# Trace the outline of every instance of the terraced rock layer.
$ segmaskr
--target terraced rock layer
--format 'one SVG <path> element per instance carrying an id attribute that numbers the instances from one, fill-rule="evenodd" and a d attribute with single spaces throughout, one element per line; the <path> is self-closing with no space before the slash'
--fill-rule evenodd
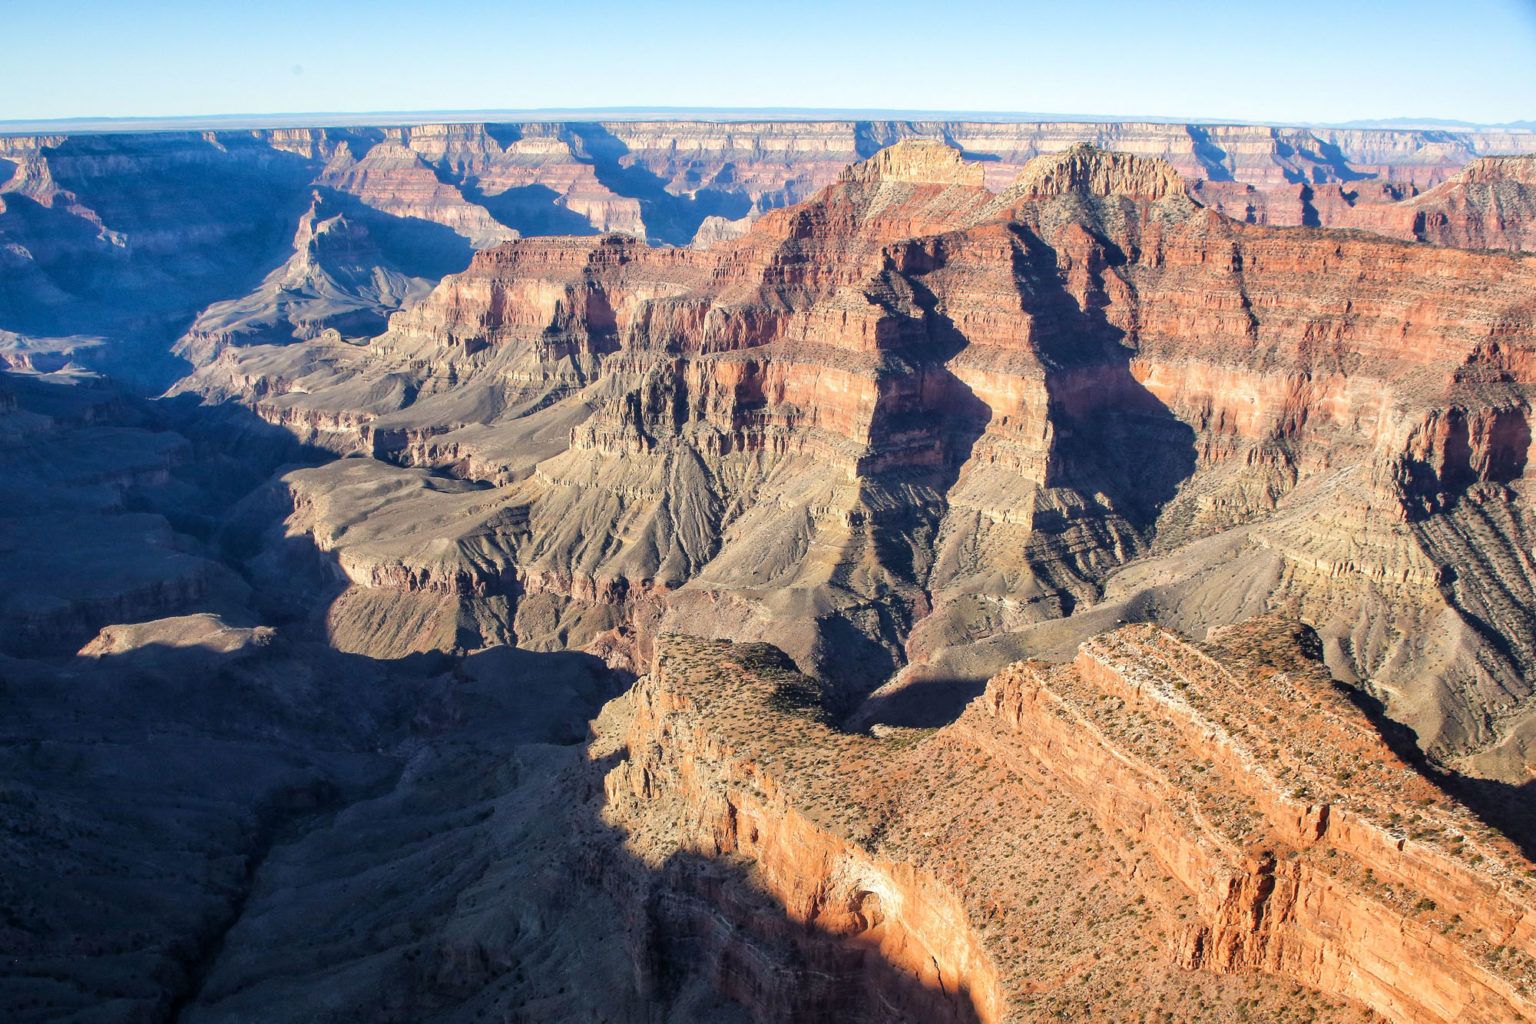
<path id="1" fill-rule="evenodd" d="M 712 231 L 710 248 L 651 246 L 628 232 L 505 240 L 506 219 L 551 201 L 517 174 L 555 174 L 564 135 L 412 130 L 143 140 L 164 174 L 109 217 L 49 176 L 134 180 L 133 164 L 107 145 L 60 145 L 18 162 L 2 223 L 85 247 L 5 277 L 42 323 L 73 302 L 37 283 L 99 243 L 137 252 L 94 280 L 106 305 L 128 288 L 166 302 L 132 321 L 146 339 L 233 272 L 245 283 L 178 337 L 199 370 L 159 403 L 65 367 L 81 344 L 123 358 L 110 339 L 12 337 L 0 391 L 0 703 L 0 1005 L 19 1020 L 197 1021 L 770 1020 L 1494 1022 L 1536 1020 L 1529 816 L 1536 622 L 1530 493 L 1534 257 L 1467 249 L 1479 237 L 1520 246 L 1519 163 L 1487 162 L 1412 198 L 1447 233 L 1415 241 L 1226 217 L 1168 161 L 1074 146 L 1029 162 L 1009 185 L 952 145 L 907 140 L 837 172 L 805 203 L 700 220 L 718 194 L 679 202 L 599 133 L 576 134 L 596 179 L 629 187 L 648 233 Z M 107 225 L 135 210 L 265 208 L 294 185 L 294 214 L 182 238 L 148 215 L 128 233 Z M 264 240 L 275 262 L 241 269 L 219 256 Z"/>
<path id="2" fill-rule="evenodd" d="M 372 336 L 386 316 L 412 303 L 423 288 L 464 267 L 472 252 L 521 235 L 583 235 L 619 231 L 671 245 L 705 245 L 739 236 L 763 212 L 801 202 L 837 178 L 844 167 L 903 140 L 936 140 L 968 152 L 988 188 L 1001 189 L 1032 159 L 1083 142 L 1169 163 L 1190 181 L 1208 184 L 1201 197 L 1243 220 L 1370 226 L 1378 200 L 1393 206 L 1378 217 L 1395 234 L 1402 200 L 1437 185 L 1479 156 L 1529 154 L 1536 146 L 1530 133 L 1333 130 L 1209 125 L 833 121 L 467 124 L 0 137 L 0 361 L 11 366 L 88 365 L 157 391 L 227 346 L 309 337 L 328 330 L 353 339 Z M 1467 234 L 1455 209 L 1445 225 L 1436 219 L 1421 236 L 1453 244 L 1520 245 L 1494 222 Z"/>
<path id="3" fill-rule="evenodd" d="M 451 571 L 518 583 L 511 633 L 535 648 L 581 647 L 634 669 L 648 663 L 650 638 L 667 629 L 770 641 L 838 688 L 843 712 L 896 673 L 859 720 L 917 723 L 951 717 L 995 669 L 1025 653 L 1062 653 L 1118 620 L 1153 618 L 1194 634 L 1268 610 L 1290 609 L 1317 625 L 1334 672 L 1364 685 L 1437 756 L 1472 773 L 1522 780 L 1531 761 L 1532 578 L 1527 472 L 1536 268 L 1528 257 L 1410 244 L 1357 234 L 1241 224 L 1191 200 L 1168 164 L 1081 148 L 1040 160 L 997 195 L 958 150 L 906 142 L 849 171 L 807 203 L 764 215 L 743 235 L 707 251 L 653 248 L 628 237 L 521 239 L 483 253 L 365 347 L 325 340 L 231 351 L 181 385 L 209 400 L 241 403 L 308 443 L 489 484 L 493 565 L 467 554 Z M 337 466 L 308 478 L 311 491 L 344 485 Z"/>

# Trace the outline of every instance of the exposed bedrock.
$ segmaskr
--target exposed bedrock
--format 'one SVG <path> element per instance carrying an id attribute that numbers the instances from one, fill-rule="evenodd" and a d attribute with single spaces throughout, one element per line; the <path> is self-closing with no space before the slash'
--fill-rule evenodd
<path id="1" fill-rule="evenodd" d="M 1151 627 L 1133 627 L 1088 642 L 1070 665 L 1019 664 L 999 674 L 959 720 L 941 729 L 849 735 L 827 725 L 821 691 L 769 648 L 668 637 L 658 643 L 650 673 L 599 720 L 598 752 L 621 742 L 626 758 L 608 775 L 606 815 L 642 863 L 666 866 L 646 912 L 761 1020 L 803 1019 L 820 990 L 783 964 L 846 964 L 848 947 L 872 950 L 921 986 L 893 996 L 846 987 L 848 1019 L 1040 1020 L 1068 1012 L 1098 1020 L 1138 1020 L 1148 1008 L 1196 1019 L 1263 992 L 1246 1010 L 1271 1020 L 1302 1009 L 1325 1018 L 1440 1022 L 1533 1020 L 1533 892 L 1525 856 L 1397 757 L 1359 706 L 1296 643 L 1309 635 L 1280 620 L 1256 620 L 1200 650 Z M 786 913 L 788 933 L 776 914 L 760 925 L 736 875 Z M 1265 975 L 1287 977 L 1300 988 L 1258 982 Z"/>
<path id="2" fill-rule="evenodd" d="M 1339 184 L 1301 184 L 1265 190 L 1237 182 L 1194 181 L 1190 193 L 1202 203 L 1241 221 L 1279 225 L 1299 225 L 1355 229 L 1402 239 L 1460 248 L 1529 251 L 1536 247 L 1530 227 L 1536 202 L 1536 157 L 1507 155 L 1481 157 L 1427 190 L 1405 183 L 1362 181 Z"/>
<path id="3" fill-rule="evenodd" d="M 997 194 L 983 187 L 963 153 L 935 142 L 905 142 L 848 171 L 806 203 L 765 213 L 741 236 L 707 250 L 654 248 L 624 236 L 517 240 L 481 253 L 365 346 L 328 340 L 230 349 L 180 385 L 208 401 L 240 402 L 306 442 L 395 464 L 490 484 L 486 503 L 516 509 L 485 578 L 518 581 L 512 634 L 540 650 L 577 646 L 638 670 L 661 629 L 770 641 L 834 686 L 844 711 L 896 672 L 862 722 L 913 704 L 904 721 L 945 720 L 1002 664 L 1022 654 L 1060 652 L 1116 620 L 1154 618 L 1196 635 L 1263 610 L 1290 609 L 1318 626 L 1335 672 L 1377 694 L 1433 753 L 1470 771 L 1520 780 L 1530 760 L 1530 551 L 1526 507 L 1533 316 L 1531 259 L 1320 230 L 1241 224 L 1190 199 L 1169 164 L 1081 147 L 1040 159 Z"/>
<path id="4" fill-rule="evenodd" d="M 1047 153 L 999 177 L 1009 130 L 901 126 L 673 126 L 668 157 L 636 125 L 364 130 L 17 144 L 0 227 L 74 224 L 73 249 L 12 276 L 53 331 L 88 277 L 106 298 L 144 287 L 196 370 L 151 403 L 67 365 L 106 336 L 20 335 L 0 382 L 0 775 L 0 984 L 18 1020 L 313 1021 L 1161 1021 L 1306 1020 L 1336 1024 L 1536 1021 L 1536 919 L 1529 778 L 1536 761 L 1536 525 L 1529 520 L 1536 265 L 1520 248 L 1519 162 L 1466 163 L 1458 142 L 1160 126 L 1094 133 L 1130 153 L 1079 146 L 1083 125 L 1028 143 Z M 1321 190 L 1366 189 L 1365 168 L 1418 167 L 1425 180 L 1394 199 L 1446 213 L 1444 237 L 1346 231 L 1227 216 L 1184 172 L 1193 158 L 1211 185 Z M 192 237 L 169 230 L 162 203 L 219 216 L 292 186 L 294 213 Z M 82 199 L 94 182 L 137 180 L 134 145 L 155 158 L 135 225 Z M 219 260 L 264 238 L 272 260 L 238 268 Z M 570 234 L 513 238 L 515 222 Z M 815 174 L 784 173 L 814 150 Z"/>

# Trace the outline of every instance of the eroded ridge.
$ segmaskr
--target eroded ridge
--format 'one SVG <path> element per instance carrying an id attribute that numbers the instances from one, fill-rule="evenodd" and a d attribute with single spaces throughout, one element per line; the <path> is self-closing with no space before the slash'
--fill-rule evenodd
<path id="1" fill-rule="evenodd" d="M 1408 1021 L 1511 1021 L 1536 1017 L 1532 868 L 1513 845 L 1444 795 L 1390 751 L 1365 716 L 1319 667 L 1293 656 L 1276 658 L 1270 622 L 1228 631 L 1206 652 L 1151 626 L 1130 627 L 1085 643 L 1071 667 L 1012 666 L 992 681 L 979 707 L 1025 741 L 1024 758 L 1078 795 L 1108 834 L 1141 849 L 1192 898 L 1195 911 L 1169 930 L 1170 952 L 1183 965 L 1227 971 L 1255 967 L 1358 1000 L 1392 1019 Z"/>
<path id="2" fill-rule="evenodd" d="M 423 648 L 454 640 L 588 651 L 640 672 L 655 636 L 668 630 L 770 642 L 836 689 L 844 713 L 887 686 L 864 720 L 911 724 L 952 719 L 995 670 L 1026 654 L 1069 655 L 1079 641 L 1119 622 L 1151 619 L 1189 635 L 1282 610 L 1316 624 L 1333 673 L 1370 691 L 1447 768 L 1514 784 L 1526 778 L 1536 735 L 1533 529 L 1528 511 L 1536 260 L 1348 233 L 1242 224 L 1196 202 L 1177 162 L 1077 146 L 1034 159 L 1000 195 L 986 188 L 963 151 L 933 140 L 906 140 L 876 153 L 800 204 L 773 209 L 709 250 L 651 246 L 627 235 L 518 239 L 481 252 L 364 346 L 329 338 L 228 349 L 179 385 L 207 402 L 239 404 L 308 445 L 370 459 L 373 494 L 357 513 L 374 524 L 450 520 L 465 543 L 442 559 L 376 544 L 341 555 L 345 564 L 399 563 L 400 572 L 366 575 L 332 633 L 349 650 L 370 650 L 385 623 Z M 462 608 L 441 607 L 422 625 L 423 601 L 383 584 L 464 574 Z M 363 470 L 339 462 L 296 481 L 306 495 L 359 494 Z M 466 479 L 485 493 L 418 485 L 423 471 Z M 370 524 L 338 542 L 357 549 Z"/>
<path id="3" fill-rule="evenodd" d="M 821 691 L 771 648 L 668 636 L 659 641 L 651 672 L 601 725 L 628 755 L 607 777 L 608 818 L 645 865 L 671 865 L 665 904 L 673 933 L 703 935 L 715 983 L 765 1021 L 814 1009 L 869 1020 L 881 997 L 849 963 L 884 964 L 912 981 L 895 1013 L 917 1019 L 1044 1020 L 1063 1012 L 1095 1020 L 1292 1019 L 1491 1022 L 1533 1019 L 1533 868 L 1518 849 L 1393 753 L 1363 709 L 1301 650 L 1313 638 L 1302 628 L 1266 617 L 1195 646 L 1152 626 L 1130 626 L 1087 642 L 1071 664 L 1019 663 L 998 674 L 956 722 L 936 730 L 878 729 L 876 736 L 839 732 L 821 711 Z M 730 863 L 738 884 L 786 912 L 747 918 L 714 867 Z M 841 998 L 811 997 L 795 979 L 808 963 L 848 988 Z"/>

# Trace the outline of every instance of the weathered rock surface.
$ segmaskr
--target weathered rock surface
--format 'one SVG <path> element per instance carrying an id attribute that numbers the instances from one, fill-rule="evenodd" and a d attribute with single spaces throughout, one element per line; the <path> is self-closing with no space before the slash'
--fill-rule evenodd
<path id="1" fill-rule="evenodd" d="M 422 299 L 443 274 L 463 267 L 462 246 L 426 230 L 427 224 L 412 227 L 370 214 L 369 209 L 336 192 L 315 190 L 309 209 L 299 218 L 290 259 L 266 277 L 254 292 L 241 298 L 214 303 L 201 313 L 173 351 L 196 365 L 206 362 L 226 345 L 313 338 L 327 329 L 355 341 L 381 332 L 388 314 Z"/>
<path id="2" fill-rule="evenodd" d="M 527 513 L 501 493 L 481 485 L 435 477 L 422 470 L 402 471 L 367 459 L 343 459 L 325 466 L 288 472 L 276 485 L 281 504 L 292 509 L 252 565 L 255 575 L 296 609 L 314 601 L 315 593 L 335 592 L 324 612 L 324 632 L 332 647 L 377 658 L 393 658 L 420 651 L 470 650 L 515 642 L 511 621 L 517 583 L 512 571 L 514 538 Z"/>
<path id="3" fill-rule="evenodd" d="M 1371 208 L 1371 215 L 1340 221 L 1340 226 L 1356 226 L 1395 236 L 1470 249 L 1536 250 L 1536 234 L 1531 229 L 1536 220 L 1536 157 L 1486 157 L 1473 162 L 1452 178 L 1418 196 L 1399 204 Z"/>
<path id="4" fill-rule="evenodd" d="M 905 991 L 844 989 L 834 1012 L 852 1019 L 1104 1020 L 1306 1016 L 1422 1022 L 1531 1020 L 1536 1014 L 1531 862 L 1392 753 L 1363 711 L 1294 645 L 1295 631 L 1272 619 L 1227 632 L 1204 651 L 1151 627 L 1131 627 L 1089 642 L 1070 665 L 1018 664 L 999 674 L 957 722 L 936 731 L 897 730 L 874 737 L 840 733 L 826 724 L 818 687 L 769 650 L 675 638 L 660 641 L 651 673 L 604 715 L 628 756 L 609 776 L 607 813 L 645 864 L 679 863 L 664 911 L 723 989 L 746 995 L 759 1020 L 808 1019 L 804 1001 L 825 998 L 771 955 L 744 956 L 743 944 L 834 966 L 847 946 L 877 951 L 919 984 Z M 707 867 L 722 862 L 786 912 L 795 929 L 741 915 L 727 882 Z"/>
<path id="5" fill-rule="evenodd" d="M 525 513 L 492 576 L 519 580 L 514 633 L 535 648 L 584 647 L 635 669 L 660 628 L 769 640 L 841 688 L 848 703 L 907 665 L 863 720 L 910 700 L 940 715 L 1012 656 L 1069 647 L 1117 618 L 1156 618 L 1196 634 L 1264 610 L 1293 608 L 1319 627 L 1338 675 L 1364 683 L 1437 754 L 1477 772 L 1521 780 L 1529 763 L 1532 608 L 1526 519 L 1534 266 L 1525 258 L 1410 245 L 1358 235 L 1241 224 L 1190 201 L 1170 165 L 1080 148 L 1040 159 L 999 195 L 986 190 L 955 149 L 909 141 L 852 170 L 804 205 L 763 215 L 745 235 L 707 251 L 651 248 L 630 238 L 523 239 L 481 254 L 364 348 L 325 342 L 230 351 L 182 385 L 211 399 L 243 403 L 308 442 L 489 482 Z M 941 678 L 952 682 L 937 705 L 920 695 Z"/>
<path id="6" fill-rule="evenodd" d="M 0 389 L 0 777 L 0 1008 L 22 1021 L 778 1021 L 1534 1021 L 1530 775 L 1536 766 L 1536 533 L 1529 514 L 1536 257 L 1516 253 L 1526 236 L 1519 161 L 1466 162 L 1457 140 L 1160 126 L 1091 126 L 1137 155 L 1080 146 L 1085 126 L 854 126 L 855 166 L 834 163 L 846 126 L 544 126 L 286 132 L 5 143 L 16 158 L 0 228 L 10 240 L 0 302 L 38 331 L 9 334 Z M 160 401 L 143 401 L 68 364 L 130 358 L 116 334 L 132 321 L 148 353 L 168 337 L 197 368 Z M 110 209 L 88 198 L 102 181 L 127 190 Z"/>

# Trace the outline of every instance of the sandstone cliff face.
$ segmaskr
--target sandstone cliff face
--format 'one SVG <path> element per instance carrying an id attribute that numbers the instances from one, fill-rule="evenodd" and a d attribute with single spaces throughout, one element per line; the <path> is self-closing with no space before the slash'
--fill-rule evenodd
<path id="1" fill-rule="evenodd" d="M 696 705 L 697 698 L 709 699 L 695 645 L 668 641 L 658 648 L 652 675 L 632 696 L 633 714 L 624 741 L 635 756 L 607 776 L 609 820 L 629 832 L 629 848 L 654 869 L 683 852 L 712 861 L 749 862 L 754 883 L 783 908 L 783 921 L 756 926 L 750 919 L 727 922 L 736 948 L 708 948 L 717 973 L 712 981 L 763 1021 L 837 1016 L 841 1019 L 999 1020 L 1005 1005 L 995 972 L 965 917 L 964 909 L 939 880 L 915 865 L 884 860 L 856 835 L 843 835 L 830 822 L 848 813 L 834 802 L 798 808 L 775 767 L 758 759 L 814 752 L 739 745 L 733 736 L 716 732 L 710 711 L 731 716 L 773 714 L 773 701 L 793 699 L 761 684 L 775 672 L 771 648 L 757 652 L 768 663 L 746 678 L 747 688 L 732 695 L 740 710 Z M 693 914 L 718 913 L 709 904 L 732 906 L 707 889 L 708 875 L 697 869 L 675 871 L 662 898 L 678 901 L 681 920 L 666 922 L 672 930 L 689 931 L 687 897 L 700 901 Z M 907 989 L 878 985 L 879 975 L 856 973 L 833 991 L 814 984 L 814 975 L 847 973 L 861 958 L 888 964 L 913 982 Z M 789 714 L 776 721 L 799 741 L 814 745 L 826 731 Z M 784 945 L 798 950 L 805 961 L 794 973 L 760 953 Z"/>
<path id="2" fill-rule="evenodd" d="M 1278 653 L 1265 625 L 1256 623 L 1222 634 L 1213 652 L 1236 663 L 1237 671 L 1143 626 L 1086 643 L 1070 669 L 1012 668 L 991 683 L 980 705 L 1025 739 L 1031 754 L 1050 756 L 1061 781 L 1080 792 L 1104 827 L 1152 844 L 1152 857 L 1195 897 L 1200 914 L 1169 937 L 1174 955 L 1188 966 L 1232 970 L 1257 966 L 1351 997 L 1396 1020 L 1517 1020 L 1532 1016 L 1531 899 L 1526 860 L 1514 847 L 1446 799 L 1392 754 L 1363 715 L 1317 670 L 1293 658 L 1281 672 L 1265 665 Z"/>
<path id="3" fill-rule="evenodd" d="M 1442 245 L 1482 249 L 1536 250 L 1536 242 L 1530 227 L 1536 214 L 1536 159 L 1529 157 L 1499 157 L 1476 160 L 1451 179 L 1404 204 L 1404 215 L 1411 215 L 1410 237 Z"/>
<path id="4" fill-rule="evenodd" d="M 1045 1020 L 1069 1010 L 1096 1020 L 1139 1020 L 1148 1007 L 1191 1020 L 1231 1013 L 1234 1000 L 1265 1020 L 1304 1010 L 1335 1020 L 1365 1019 L 1364 1006 L 1394 1021 L 1511 1021 L 1536 1017 L 1532 887 L 1525 858 L 1396 757 L 1352 701 L 1294 647 L 1293 629 L 1269 619 L 1226 633 L 1206 652 L 1142 626 L 1092 640 L 1069 666 L 1017 665 L 1000 674 L 957 722 L 933 733 L 898 730 L 875 737 L 839 733 L 824 724 L 816 686 L 766 649 L 669 637 L 659 643 L 650 674 L 601 720 L 596 753 L 622 741 L 627 759 L 607 777 L 607 815 L 645 865 L 673 864 L 662 899 L 668 927 L 700 936 L 690 952 L 759 1019 L 810 1019 L 831 1011 L 850 1019 Z M 834 1003 L 799 971 L 847 971 L 849 950 L 872 949 L 919 984 L 884 1005 L 849 978 Z M 711 864 L 731 863 L 799 927 L 755 926 Z M 1298 988 L 1255 982 L 1254 971 L 1290 978 Z M 1135 999 L 1123 998 L 1130 971 L 1136 976 Z M 625 892 L 622 872 L 608 883 Z"/>
<path id="5" fill-rule="evenodd" d="M 190 291 L 216 293 L 212 254 L 266 238 L 273 263 L 222 269 L 256 291 L 203 309 L 180 351 L 201 364 L 169 403 L 146 403 L 56 369 L 98 338 L 17 337 L 19 375 L 0 388 L 4 580 L 0 690 L 30 742 L 0 746 L 10 784 L 0 820 L 27 841 L 0 844 L 0 933 L 29 1019 L 47 1020 L 110 1000 L 115 1019 L 357 1019 L 872 1020 L 1533 1021 L 1532 865 L 1488 820 L 1529 841 L 1521 795 L 1536 750 L 1536 529 L 1530 521 L 1533 257 L 1466 249 L 1520 170 L 1492 163 L 1444 185 L 1364 203 L 1335 151 L 1292 135 L 1140 129 L 1115 136 L 1145 156 L 1069 146 L 1080 127 L 1056 128 L 1012 184 L 992 180 L 1007 133 L 968 134 L 964 152 L 908 125 L 864 126 L 852 143 L 871 158 L 827 176 L 839 128 L 764 128 L 725 140 L 705 125 L 662 153 L 635 127 L 399 129 L 148 140 L 158 183 L 93 222 L 75 186 L 139 173 L 113 145 L 56 140 L 17 163 L 4 228 L 89 224 L 50 267 L 8 248 L 36 322 L 61 323 L 66 263 L 139 247 L 106 291 L 180 282 L 155 315 L 172 325 Z M 1460 214 L 1442 244 L 1228 218 L 1180 173 L 1190 143 L 1209 174 L 1281 160 L 1264 189 L 1333 215 L 1428 199 Z M 294 217 L 177 236 L 142 211 L 261 209 L 294 186 Z M 514 215 L 564 227 L 595 183 L 633 191 L 633 205 L 586 205 L 584 236 L 500 238 Z M 665 248 L 613 231 L 631 212 L 654 238 L 685 240 L 714 217 L 715 245 Z M 704 161 L 759 145 L 789 154 L 703 177 Z M 144 894 L 169 891 L 179 911 L 142 925 Z M 241 784 L 218 788 L 207 764 L 240 765 Z M 1374 154 L 1427 167 L 1455 152 Z M 812 177 L 825 185 L 797 205 L 778 205 Z M 647 676 L 585 726 L 629 676 Z M 812 153 L 815 175 L 781 173 Z"/>

